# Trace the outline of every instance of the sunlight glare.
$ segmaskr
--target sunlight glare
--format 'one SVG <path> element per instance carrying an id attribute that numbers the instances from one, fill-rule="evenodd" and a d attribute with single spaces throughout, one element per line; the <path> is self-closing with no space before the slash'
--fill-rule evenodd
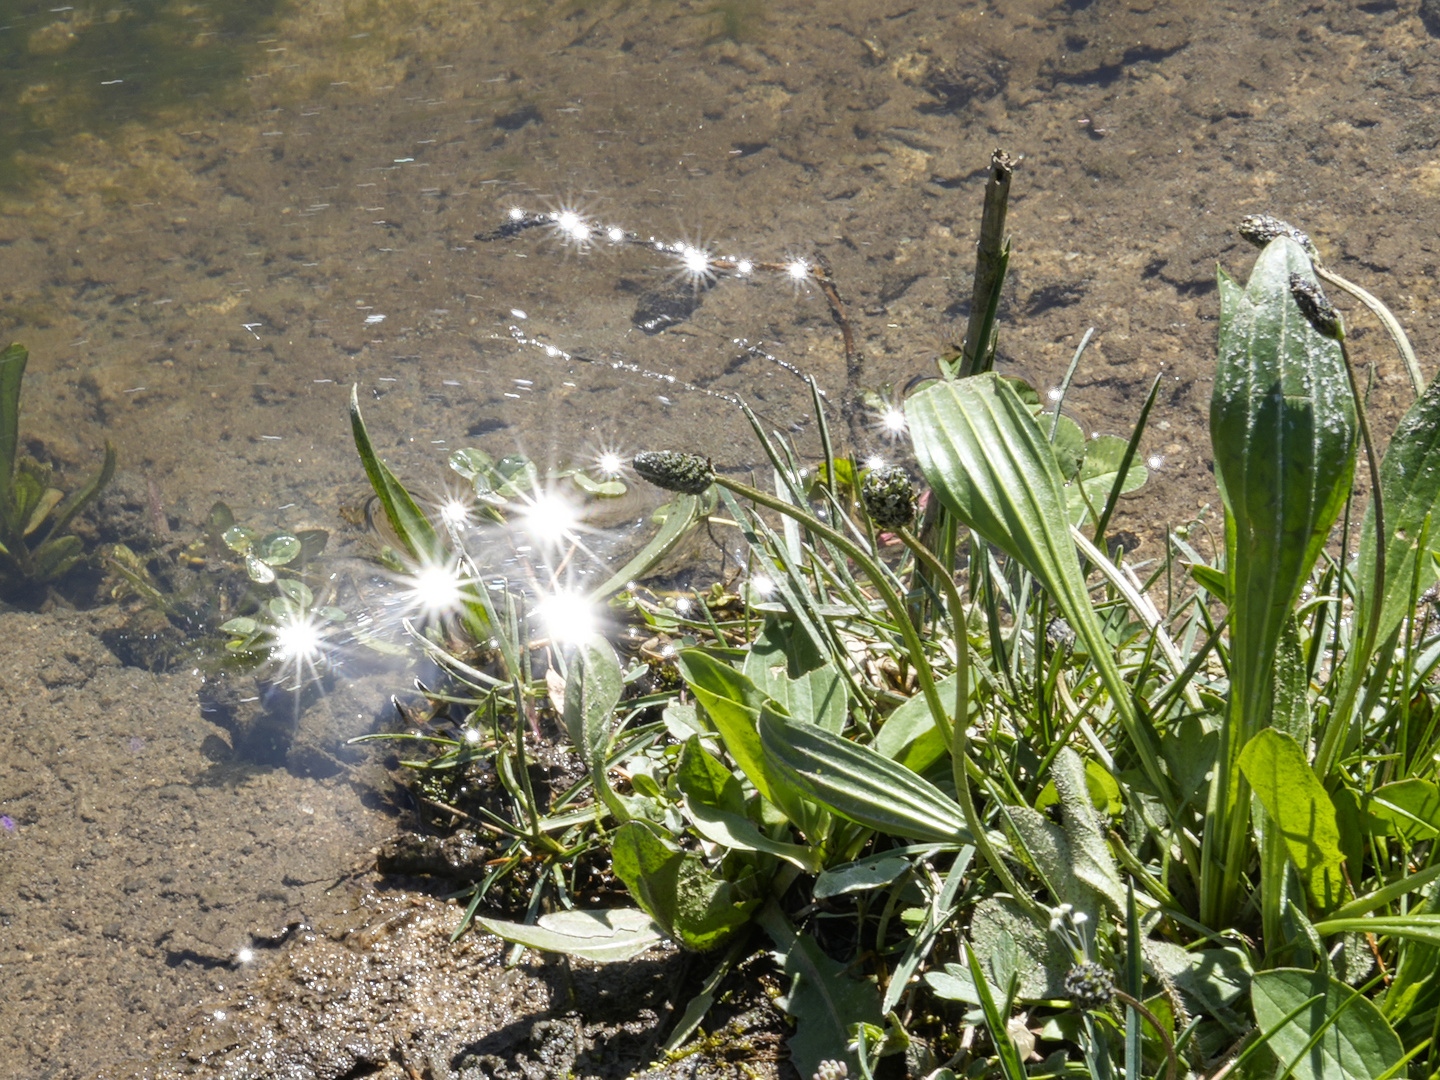
<path id="1" fill-rule="evenodd" d="M 440 504 L 438 512 L 442 522 L 449 527 L 457 529 L 466 527 L 471 521 L 470 507 L 466 501 L 456 496 L 449 496 Z"/>
<path id="2" fill-rule="evenodd" d="M 525 508 L 524 514 L 527 530 L 537 540 L 542 542 L 557 543 L 565 541 L 581 522 L 574 508 L 561 497 L 548 493 L 543 493 Z"/>
<path id="3" fill-rule="evenodd" d="M 319 623 L 312 619 L 296 615 L 277 626 L 273 633 L 274 644 L 271 656 L 284 666 L 313 668 L 323 655 L 323 637 Z"/>
<path id="4" fill-rule="evenodd" d="M 684 243 L 679 243 L 675 249 L 675 254 L 685 275 L 696 284 L 712 278 L 713 274 L 710 254 L 702 248 Z"/>
<path id="5" fill-rule="evenodd" d="M 456 614 L 463 607 L 462 584 L 455 567 L 438 564 L 433 564 L 419 569 L 410 580 L 409 597 L 412 605 L 427 619 L 440 618 Z"/>
<path id="6" fill-rule="evenodd" d="M 552 216 L 557 228 L 566 238 L 580 244 L 586 244 L 592 237 L 592 228 L 578 213 L 572 210 L 563 210 Z"/>
<path id="7" fill-rule="evenodd" d="M 582 595 L 565 589 L 545 596 L 535 608 L 535 613 L 553 641 L 575 643 L 586 639 L 596 634 L 598 626 L 595 607 Z"/>

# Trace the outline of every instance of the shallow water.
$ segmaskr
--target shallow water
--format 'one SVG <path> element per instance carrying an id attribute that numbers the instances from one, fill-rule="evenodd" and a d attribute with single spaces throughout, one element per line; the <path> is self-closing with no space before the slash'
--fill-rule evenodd
<path id="1" fill-rule="evenodd" d="M 730 396 L 740 395 L 809 454 L 819 449 L 804 372 L 837 401 L 849 390 L 902 386 L 962 331 L 986 161 L 997 145 L 1020 159 L 1011 196 L 1012 272 L 1001 317 L 1000 365 L 1047 388 L 1059 380 L 1085 328 L 1097 328 L 1068 402 L 1086 429 L 1126 434 L 1153 379 L 1164 378 L 1147 445 L 1152 478 L 1118 524 L 1146 542 L 1213 502 L 1206 423 L 1216 320 L 1215 264 L 1243 276 L 1253 256 L 1233 230 L 1242 214 L 1270 211 L 1310 230 L 1331 268 L 1379 293 L 1405 322 L 1428 375 L 1439 332 L 1434 302 L 1440 193 L 1440 46 L 1409 3 L 1107 3 L 792 2 L 580 3 L 326 0 L 283 10 L 253 3 L 227 15 L 150 3 L 123 10 L 151 31 L 119 33 L 102 10 L 0 2 L 0 53 L 16 73 L 3 92 L 0 335 L 31 348 L 22 418 L 25 444 L 78 477 L 111 439 L 133 487 L 150 486 L 177 534 L 195 535 L 216 498 L 257 529 L 323 527 L 356 549 L 362 537 L 342 513 L 366 493 L 344 411 L 353 383 L 386 460 L 416 487 L 442 490 L 448 452 L 466 445 L 562 465 L 607 450 L 686 446 L 736 468 L 759 456 Z M 64 964 L 89 947 L 96 963 L 175 976 L 173 1004 L 194 1001 L 205 980 L 183 978 L 202 950 L 166 950 L 141 909 L 117 939 L 83 919 L 66 931 L 52 897 L 8 899 L 39 867 L 74 863 L 59 823 L 46 845 L 24 846 L 50 810 L 45 787 L 0 787 L 0 811 L 21 825 L 0 836 L 0 977 L 9 988 L 15 964 Z M 674 289 L 674 261 L 640 245 L 569 245 L 551 231 L 484 241 L 512 208 L 579 211 L 597 223 L 764 260 L 824 258 L 846 302 L 865 362 L 849 387 L 839 330 L 820 291 L 771 274 L 718 282 L 689 317 L 652 336 L 639 329 L 656 290 Z M 30 997 L 3 1001 L 4 1075 L 82 1075 L 125 998 L 60 1001 L 53 977 Z M 1365 315 L 1352 315 L 1357 355 L 1378 365 L 1374 398 L 1382 415 L 1404 407 L 1409 385 L 1384 336 Z M 221 851 L 228 812 L 214 793 L 260 783 L 319 785 L 292 764 L 217 787 L 194 785 L 195 819 Z M 246 923 L 269 872 L 256 864 L 211 898 Z M 355 816 L 356 852 L 390 820 L 342 783 L 331 797 Z M 327 732 L 334 741 L 375 724 L 384 678 Z M 24 738 L 74 739 L 60 706 L 30 711 Z M 195 784 L 205 762 L 146 760 L 146 770 Z M 71 943 L 41 954 L 3 941 L 19 927 Z M 197 709 L 174 732 L 234 741 Z M 294 823 L 248 807 L 248 826 L 281 837 Z M 638 491 L 611 516 L 634 523 L 658 500 Z M 164 916 L 178 928 L 212 910 L 196 899 Z M 164 828 L 128 856 L 158 859 Z M 132 1022 L 127 1053 L 156 1034 Z M 67 1036 L 48 1038 L 63 1006 Z"/>

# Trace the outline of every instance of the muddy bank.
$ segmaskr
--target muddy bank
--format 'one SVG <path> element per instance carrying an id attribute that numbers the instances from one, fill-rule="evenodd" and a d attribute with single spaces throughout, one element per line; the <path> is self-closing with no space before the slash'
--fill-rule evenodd
<path id="1" fill-rule="evenodd" d="M 777 1075 L 779 1018 L 764 1002 L 718 1010 L 723 1047 L 656 1067 L 669 1002 L 684 982 L 686 961 L 675 953 L 604 968 L 551 960 L 505 968 L 503 943 L 488 935 L 467 934 L 452 946 L 448 939 L 462 918 L 461 908 L 418 896 L 368 894 L 349 911 L 298 933 L 295 943 L 246 988 L 214 998 L 182 1024 L 163 1051 L 147 1062 L 103 1069 L 94 1080 L 170 1080 L 181 1077 L 269 1080 L 276 1077 L 337 1078 L 363 1076 L 448 1080 L 539 1080 L 549 1078 L 773 1077 Z"/>
<path id="2" fill-rule="evenodd" d="M 121 618 L 109 608 L 88 614 L 0 614 L 0 714 L 11 720 L 0 734 L 0 1038 L 0 1077 L 15 1080 L 101 1078 L 414 1076 L 455 1077 L 630 1076 L 656 1059 L 677 999 L 695 979 L 684 957 L 671 953 L 601 970 L 532 957 L 508 970 L 497 938 L 470 933 L 450 944 L 463 910 L 425 895 L 449 884 L 378 876 L 373 852 L 408 818 L 377 755 L 342 749 L 343 738 L 375 727 L 383 696 L 364 682 L 338 687 L 301 714 L 286 764 L 256 765 L 233 747 L 255 729 L 255 715 L 219 710 L 199 673 L 156 674 L 122 665 L 101 641 Z M 738 1001 L 711 1018 L 726 1034 L 719 1048 L 648 1076 L 776 1076 L 784 1028 L 753 975 L 738 982 Z"/>

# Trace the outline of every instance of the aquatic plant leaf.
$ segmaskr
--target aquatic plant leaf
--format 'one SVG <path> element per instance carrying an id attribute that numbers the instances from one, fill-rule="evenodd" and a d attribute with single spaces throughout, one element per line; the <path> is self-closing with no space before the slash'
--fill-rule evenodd
<path id="1" fill-rule="evenodd" d="M 852 978 L 845 964 L 826 955 L 808 933 L 798 933 L 780 907 L 772 901 L 762 908 L 757 918 L 775 944 L 774 956 L 789 981 L 787 992 L 775 1002 L 795 1020 L 795 1033 L 787 1043 L 792 1062 L 801 1076 L 813 1076 L 825 1059 L 845 1062 L 852 1077 L 861 1075 L 855 1053 L 848 1049 L 851 1025 L 862 1023 L 880 1024 L 880 995 L 873 981 Z"/>
<path id="2" fill-rule="evenodd" d="M 412 560 L 422 566 L 444 565 L 447 559 L 445 548 L 434 527 L 393 473 L 379 458 L 370 439 L 359 408 L 358 385 L 352 386 L 350 413 L 353 438 L 367 476 L 391 526 Z"/>
<path id="3" fill-rule="evenodd" d="M 28 513 L 21 532 L 27 536 L 34 533 L 63 498 L 63 494 L 59 489 L 47 488 L 40 492 L 33 506 L 28 509 Z"/>
<path id="4" fill-rule="evenodd" d="M 13 501 L 11 494 L 12 479 L 15 469 L 18 440 L 19 402 L 25 369 L 28 361 L 28 350 L 18 343 L 12 343 L 0 353 L 0 526 L 17 527 L 10 518 Z"/>
<path id="5" fill-rule="evenodd" d="M 693 495 L 679 494 L 669 503 L 670 511 L 665 517 L 660 531 L 638 554 L 587 596 L 592 603 L 603 599 L 650 573 L 680 542 L 690 531 L 702 516 L 700 499 Z"/>
<path id="6" fill-rule="evenodd" d="M 294 560 L 302 551 L 301 541 L 292 534 L 283 532 L 269 533 L 258 542 L 255 552 L 256 556 L 272 567 L 286 565 Z"/>
<path id="7" fill-rule="evenodd" d="M 77 536 L 67 535 L 45 541 L 31 554 L 29 575 L 32 581 L 42 583 L 52 581 L 62 576 L 78 563 L 83 553 L 83 543 Z"/>
<path id="8" fill-rule="evenodd" d="M 256 557 L 253 553 L 247 552 L 244 557 L 247 574 L 251 580 L 261 584 L 270 584 L 276 580 L 276 575 L 273 569 L 267 563 Z"/>
<path id="9" fill-rule="evenodd" d="M 224 530 L 221 535 L 221 539 L 231 551 L 241 555 L 248 553 L 254 545 L 259 535 L 256 530 L 245 526 L 233 525 Z"/>
<path id="10" fill-rule="evenodd" d="M 47 533 L 47 538 L 55 537 L 65 529 L 77 514 L 87 506 L 112 480 L 117 464 L 117 453 L 107 439 L 101 468 L 90 480 L 70 494 L 55 510 L 51 525 Z"/>
<path id="11" fill-rule="evenodd" d="M 314 602 L 313 591 L 303 582 L 293 578 L 285 578 L 275 581 L 276 587 L 294 606 L 298 613 L 308 612 Z"/>
<path id="12" fill-rule="evenodd" d="M 794 722 L 767 704 L 760 709 L 759 731 L 765 759 L 773 770 L 801 792 L 843 818 L 890 835 L 922 842 L 967 843 L 970 837 L 960 806 L 928 781 L 872 750 L 816 726 Z"/>
<path id="13" fill-rule="evenodd" d="M 1294 737 L 1270 727 L 1258 733 L 1241 751 L 1238 766 L 1281 836 L 1286 849 L 1315 908 L 1321 912 L 1333 910 L 1343 899 L 1343 855 L 1340 845 L 1340 832 L 1334 805 Z"/>
<path id="14" fill-rule="evenodd" d="M 582 472 L 575 472 L 569 477 L 574 484 L 587 494 L 601 498 L 612 498 L 623 496 L 628 489 L 624 483 L 616 479 L 597 481 Z"/>
<path id="15" fill-rule="evenodd" d="M 484 475 L 493 469 L 493 459 L 483 451 L 473 448 L 460 448 L 452 452 L 448 460 L 449 467 L 464 479 L 473 482 L 476 478 Z"/>
<path id="16" fill-rule="evenodd" d="M 302 529 L 294 533 L 303 548 L 297 557 L 299 562 L 303 563 L 311 561 L 319 557 L 324 551 L 328 543 L 329 534 L 326 529 Z"/>
<path id="17" fill-rule="evenodd" d="M 1404 1052 L 1399 1038 L 1375 1006 L 1356 990 L 1322 972 L 1283 968 L 1257 973 L 1251 983 L 1251 995 L 1256 1021 L 1282 1065 L 1292 1065 L 1292 1075 L 1299 1080 L 1377 1080 L 1400 1061 Z M 1287 1022 L 1285 1018 L 1298 1007 L 1301 1011 Z M 1319 997 L 1307 1006 L 1307 999 Z"/>
<path id="18" fill-rule="evenodd" d="M 542 951 L 563 953 L 597 963 L 623 962 L 635 958 L 664 939 L 663 929 L 650 917 L 640 910 L 621 908 L 596 911 L 571 910 L 544 915 L 533 925 L 488 918 L 477 914 L 473 920 L 484 929 L 508 941 Z"/>

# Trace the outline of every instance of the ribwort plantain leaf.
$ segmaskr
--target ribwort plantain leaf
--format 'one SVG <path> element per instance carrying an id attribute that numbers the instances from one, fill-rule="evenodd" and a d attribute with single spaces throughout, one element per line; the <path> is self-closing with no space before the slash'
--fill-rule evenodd
<path id="1" fill-rule="evenodd" d="M 1359 424 L 1340 343 L 1316 328 L 1297 303 L 1291 278 L 1314 284 L 1315 274 L 1307 250 L 1286 232 L 1265 246 L 1244 289 L 1224 274 L 1220 274 L 1221 321 L 1210 423 L 1216 477 L 1226 511 L 1227 563 L 1230 589 L 1231 673 L 1229 720 L 1222 729 L 1220 759 L 1211 800 L 1213 827 L 1207 831 L 1202 916 L 1210 925 L 1222 925 L 1238 911 L 1242 880 L 1226 868 L 1239 860 L 1249 838 L 1249 796 L 1239 772 L 1239 752 L 1257 732 L 1270 723 L 1276 654 L 1284 627 L 1351 487 Z"/>

